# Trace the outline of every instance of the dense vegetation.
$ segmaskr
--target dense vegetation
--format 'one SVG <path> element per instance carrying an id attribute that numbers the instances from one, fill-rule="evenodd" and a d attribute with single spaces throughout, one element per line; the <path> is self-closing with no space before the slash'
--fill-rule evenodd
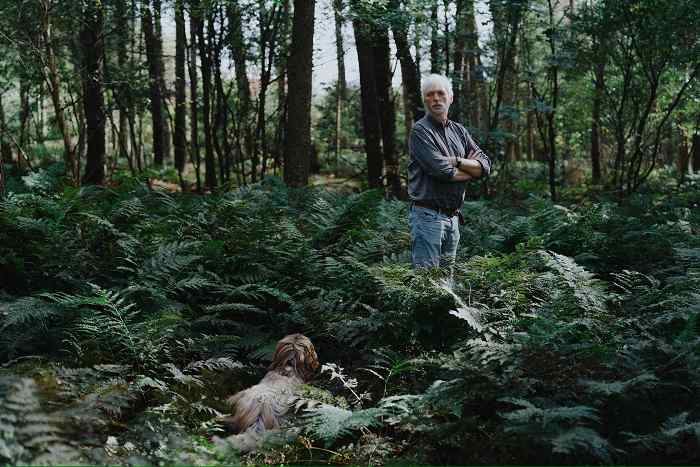
<path id="1" fill-rule="evenodd" d="M 435 464 L 677 464 L 700 463 L 700 105 L 700 17 L 694 0 L 0 0 L 0 464 L 430 463 Z M 455 94 L 449 117 L 464 124 L 494 162 L 491 178 L 469 184 L 455 275 L 410 269 L 406 179 L 407 139 L 413 121 L 423 115 L 420 81 L 427 72 L 448 75 Z M 272 437 L 260 452 L 243 456 L 231 446 L 221 421 L 227 396 L 261 380 L 276 342 L 292 331 L 310 336 L 325 367 L 304 391 L 284 432 Z M 319 54 L 334 39 L 337 75 L 319 78 Z"/>
<path id="2" fill-rule="evenodd" d="M 452 289 L 444 286 L 443 278 L 409 269 L 406 203 L 385 200 L 382 191 L 343 193 L 319 189 L 288 189 L 276 178 L 233 191 L 205 196 L 164 192 L 125 176 L 114 188 L 63 186 L 49 168 L 14 182 L 15 191 L 0 203 L 0 270 L 3 291 L 0 300 L 0 428 L 0 459 L 4 463 L 209 463 L 241 461 L 225 442 L 217 416 L 227 410 L 221 399 L 261 378 L 273 344 L 286 333 L 302 332 L 311 337 L 327 369 L 313 381 L 294 421 L 303 431 L 242 460 L 252 462 L 411 463 L 697 463 L 700 413 L 697 397 L 700 379 L 700 268 L 700 182 L 694 177 L 680 185 L 667 175 L 658 176 L 647 191 L 618 204 L 603 199 L 558 205 L 536 195 L 468 202 Z"/>

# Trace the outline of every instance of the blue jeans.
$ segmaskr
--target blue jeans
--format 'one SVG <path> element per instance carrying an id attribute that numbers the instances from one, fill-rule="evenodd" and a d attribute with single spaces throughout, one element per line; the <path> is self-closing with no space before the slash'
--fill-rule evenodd
<path id="1" fill-rule="evenodd" d="M 430 267 L 441 267 L 448 268 L 450 275 L 453 266 L 460 237 L 459 226 L 459 221 L 457 216 L 450 217 L 431 209 L 411 204 L 409 212 L 409 222 L 411 233 L 411 244 L 412 264 L 413 268 Z"/>

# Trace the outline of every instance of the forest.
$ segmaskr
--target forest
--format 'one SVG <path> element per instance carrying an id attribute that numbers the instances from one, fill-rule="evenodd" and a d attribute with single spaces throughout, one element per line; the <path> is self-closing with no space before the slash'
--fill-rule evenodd
<path id="1" fill-rule="evenodd" d="M 700 16 L 695 0 L 0 0 L 0 465 L 311 465 L 523 464 L 684 465 L 700 463 Z M 441 268 L 412 268 L 408 194 L 409 134 L 427 109 L 421 84 L 432 72 L 448 77 L 453 87 L 449 118 L 462 124 L 493 163 L 489 176 L 467 182 L 455 265 L 450 279 Z M 307 378 L 292 391 L 279 426 L 256 435 L 255 449 L 243 449 L 230 424 L 231 396 L 258 383 L 275 364 L 278 340 L 297 332 L 309 338 L 317 354 Z M 330 43 L 332 78 L 320 56 Z"/>

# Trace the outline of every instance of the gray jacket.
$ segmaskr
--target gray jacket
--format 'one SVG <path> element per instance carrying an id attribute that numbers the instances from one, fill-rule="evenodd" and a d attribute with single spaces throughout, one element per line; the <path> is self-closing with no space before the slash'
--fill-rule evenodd
<path id="1" fill-rule="evenodd" d="M 425 116 L 415 123 L 410 133 L 409 144 L 410 161 L 408 167 L 408 190 L 409 198 L 413 201 L 421 201 L 430 203 L 437 207 L 449 209 L 460 209 L 463 203 L 465 190 L 465 182 L 451 181 L 455 171 L 453 163 L 455 157 L 466 157 L 473 151 L 472 159 L 476 159 L 482 165 L 482 176 L 488 176 L 491 168 L 491 162 L 487 155 L 478 147 L 465 128 L 459 123 L 449 120 L 445 126 L 438 122 L 427 113 Z"/>

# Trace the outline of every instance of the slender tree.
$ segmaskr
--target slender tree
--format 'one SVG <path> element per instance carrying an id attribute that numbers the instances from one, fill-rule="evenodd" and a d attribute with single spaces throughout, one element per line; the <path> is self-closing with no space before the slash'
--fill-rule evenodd
<path id="1" fill-rule="evenodd" d="M 439 36 L 438 32 L 439 30 L 438 5 L 438 0 L 431 0 L 430 5 L 430 10 L 431 14 L 430 21 L 431 38 L 430 45 L 430 67 L 431 73 L 440 73 L 441 71 L 440 49 Z"/>
<path id="2" fill-rule="evenodd" d="M 160 52 L 154 30 L 151 9 L 148 0 L 144 0 L 142 7 L 142 28 L 144 36 L 149 75 L 150 105 L 152 120 L 153 144 L 153 161 L 156 166 L 162 166 L 164 159 L 164 149 L 163 106 L 159 58 Z"/>
<path id="3" fill-rule="evenodd" d="M 87 130 L 87 158 L 83 182 L 91 184 L 103 184 L 105 175 L 104 167 L 105 159 L 105 116 L 103 82 L 104 78 L 104 48 L 103 19 L 104 15 L 102 2 L 98 0 L 86 0 L 84 6 L 82 28 L 80 35 L 80 40 L 82 48 L 84 76 L 84 97 L 83 101 Z"/>
<path id="4" fill-rule="evenodd" d="M 175 7 L 176 43 L 175 66 L 175 121 L 174 146 L 175 166 L 179 175 L 180 181 L 184 188 L 183 172 L 185 167 L 186 155 L 186 116 L 187 112 L 186 101 L 185 51 L 186 47 L 185 17 L 184 14 L 184 0 L 176 0 Z"/>
<path id="5" fill-rule="evenodd" d="M 217 184 L 216 164 L 212 136 L 211 113 L 212 92 L 211 81 L 212 68 L 211 67 L 211 57 L 209 47 L 207 40 L 209 34 L 205 34 L 205 26 L 204 17 L 206 14 L 208 30 L 211 31 L 212 27 L 209 20 L 211 13 L 205 5 L 200 4 L 199 14 L 192 17 L 192 21 L 195 21 L 196 37 L 201 67 L 202 95 L 202 119 L 204 135 L 205 159 L 205 184 L 208 188 L 212 189 L 216 188 Z"/>
<path id="6" fill-rule="evenodd" d="M 252 125 L 250 121 L 250 116 L 252 107 L 250 85 L 248 78 L 247 64 L 248 46 L 244 38 L 242 25 L 244 20 L 242 11 L 238 0 L 227 3 L 227 14 L 229 26 L 230 50 L 234 63 L 237 95 L 235 113 L 235 118 L 237 122 L 236 140 L 238 149 L 237 154 L 241 182 L 245 182 L 244 160 L 250 156 L 253 150 L 253 144 Z"/>
<path id="7" fill-rule="evenodd" d="M 358 57 L 360 75 L 362 119 L 367 161 L 367 168 L 368 184 L 370 188 L 378 188 L 382 186 L 382 171 L 383 165 L 381 143 L 382 132 L 379 112 L 376 76 L 371 35 L 371 27 L 367 19 L 363 19 L 361 15 L 357 15 L 353 21 L 353 26 Z"/>
<path id="8" fill-rule="evenodd" d="M 203 190 L 201 178 L 201 164 L 199 143 L 198 120 L 198 84 L 197 61 L 197 19 L 199 15 L 199 0 L 190 0 L 190 22 L 189 20 L 190 31 L 189 66 L 190 88 L 190 105 L 191 157 L 195 168 L 197 191 L 200 194 Z"/>
<path id="9" fill-rule="evenodd" d="M 152 0 L 153 10 L 154 34 L 155 45 L 158 51 L 156 55 L 159 71 L 159 81 L 160 91 L 163 102 L 162 112 L 163 122 L 163 152 L 164 160 L 171 160 L 172 138 L 173 140 L 169 115 L 169 109 L 168 104 L 171 93 L 167 85 L 165 66 L 165 56 L 163 52 L 162 23 L 162 4 L 161 0 Z"/>
<path id="10" fill-rule="evenodd" d="M 347 96 L 347 90 L 345 64 L 344 58 L 345 54 L 342 30 L 344 24 L 343 9 L 343 0 L 333 0 L 335 24 L 336 51 L 338 74 L 336 94 L 336 120 L 335 143 L 335 161 L 337 166 L 342 143 L 341 140 L 342 110 L 343 104 Z"/>
<path id="11" fill-rule="evenodd" d="M 13 161 L 12 151 L 5 113 L 3 101 L 3 96 L 4 92 L 0 92 L 0 164 L 6 163 L 10 165 Z"/>
<path id="12" fill-rule="evenodd" d="M 40 7 L 42 42 L 44 46 L 44 52 L 46 59 L 45 76 L 49 89 L 54 110 L 55 121 L 62 138 L 64 152 L 63 157 L 66 172 L 74 182 L 78 183 L 79 179 L 78 166 L 73 148 L 64 110 L 64 105 L 61 95 L 61 80 L 59 74 L 59 64 L 56 57 L 51 12 L 52 5 L 50 0 L 41 0 Z M 20 159 L 20 155 L 18 155 L 18 163 Z"/>
<path id="13" fill-rule="evenodd" d="M 373 53 L 375 77 L 381 126 L 382 142 L 382 149 L 388 189 L 391 196 L 398 198 L 401 192 L 401 185 L 399 173 L 399 162 L 395 142 L 396 121 L 394 101 L 392 94 L 391 78 L 390 51 L 388 27 L 375 23 L 373 30 Z"/>
<path id="14" fill-rule="evenodd" d="M 407 99 L 406 113 L 408 122 L 415 121 L 421 118 L 424 114 L 424 110 L 420 88 L 420 76 L 418 67 L 416 63 L 413 59 L 410 52 L 410 45 L 408 41 L 408 33 L 411 17 L 406 10 L 401 10 L 399 0 L 391 0 L 389 4 L 390 10 L 396 13 L 391 24 L 392 33 L 398 56 L 400 62 L 402 77 L 402 83 Z"/>
<path id="15" fill-rule="evenodd" d="M 129 144 L 128 140 L 129 128 L 129 115 L 130 89 L 127 81 L 129 76 L 129 70 L 128 49 L 129 37 L 132 32 L 129 27 L 127 5 L 126 0 L 116 0 L 114 3 L 115 10 L 114 14 L 116 28 L 120 33 L 116 35 L 115 41 L 115 45 L 117 49 L 117 65 L 116 70 L 111 73 L 117 81 L 114 91 L 114 97 L 119 113 L 118 136 L 118 153 L 120 158 L 128 160 L 130 167 L 133 165 L 129 153 Z"/>

